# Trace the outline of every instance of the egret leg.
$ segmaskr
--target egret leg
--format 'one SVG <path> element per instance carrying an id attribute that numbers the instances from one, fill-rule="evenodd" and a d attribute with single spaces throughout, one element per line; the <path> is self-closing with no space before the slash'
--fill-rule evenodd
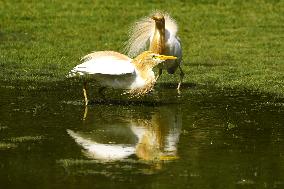
<path id="1" fill-rule="evenodd" d="M 83 121 L 85 121 L 88 113 L 88 106 L 85 106 L 83 117 Z"/>
<path id="2" fill-rule="evenodd" d="M 162 74 L 162 69 L 160 67 L 158 74 L 157 78 L 156 76 L 156 82 L 158 79 Z"/>
<path id="3" fill-rule="evenodd" d="M 184 73 L 180 65 L 179 64 L 180 76 L 180 80 L 178 85 L 177 90 L 180 95 L 181 91 L 180 93 L 180 87 L 183 80 L 185 74 Z"/>
<path id="4" fill-rule="evenodd" d="M 85 105 L 88 105 L 87 90 L 87 83 L 85 80 L 83 86 L 83 91 L 85 103 Z"/>

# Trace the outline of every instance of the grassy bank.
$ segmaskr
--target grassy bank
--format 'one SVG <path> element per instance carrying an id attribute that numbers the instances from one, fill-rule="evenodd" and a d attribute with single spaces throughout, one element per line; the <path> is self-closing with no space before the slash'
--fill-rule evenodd
<path id="1" fill-rule="evenodd" d="M 27 1 L 5 0 L 0 2 L 0 81 L 33 81 L 44 82 L 64 80 L 66 74 L 74 66 L 79 63 L 79 58 L 88 53 L 95 50 L 109 50 L 122 51 L 122 45 L 127 39 L 127 31 L 129 27 L 136 19 L 149 14 L 152 10 L 159 9 L 167 11 L 176 19 L 179 25 L 179 34 L 182 40 L 184 55 L 184 69 L 187 74 L 184 82 L 228 88 L 249 89 L 284 97 L 284 30 L 283 26 L 284 20 L 284 2 L 275 0 L 227 1 L 204 0 L 180 1 L 171 0 L 164 3 L 160 1 L 142 1 L 136 2 L 128 0 L 120 1 L 58 1 Z M 164 74 L 159 82 L 175 82 L 178 77 L 171 76 Z"/>

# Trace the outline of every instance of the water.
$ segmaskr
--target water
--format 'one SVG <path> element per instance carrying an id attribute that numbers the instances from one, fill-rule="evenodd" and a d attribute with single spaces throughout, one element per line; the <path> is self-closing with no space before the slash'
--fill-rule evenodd
<path id="1" fill-rule="evenodd" d="M 283 188 L 284 184 L 284 103 L 283 99 L 275 99 L 271 97 L 246 91 L 219 90 L 196 86 L 184 86 L 182 95 L 178 96 L 171 86 L 161 86 L 151 95 L 144 99 L 128 99 L 124 96 L 115 96 L 106 101 L 97 101 L 92 105 L 85 108 L 83 104 L 81 90 L 77 84 L 71 85 L 65 84 L 46 84 L 39 89 L 30 87 L 26 85 L 11 86 L 5 83 L 0 89 L 0 188 L 203 188 Z M 109 97 L 113 92 L 109 91 L 105 95 Z"/>

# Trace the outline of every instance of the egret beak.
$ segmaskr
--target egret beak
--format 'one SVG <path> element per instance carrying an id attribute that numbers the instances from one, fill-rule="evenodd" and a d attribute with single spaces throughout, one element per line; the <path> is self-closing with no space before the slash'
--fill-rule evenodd
<path id="1" fill-rule="evenodd" d="M 159 20 L 156 16 L 152 16 L 151 18 L 156 21 Z"/>
<path id="2" fill-rule="evenodd" d="M 160 55 L 157 57 L 161 60 L 174 60 L 178 58 L 174 56 L 173 56 Z"/>
<path id="3" fill-rule="evenodd" d="M 164 15 L 160 13 L 157 13 L 153 15 L 152 14 L 151 18 L 156 21 L 160 21 L 164 20 Z"/>

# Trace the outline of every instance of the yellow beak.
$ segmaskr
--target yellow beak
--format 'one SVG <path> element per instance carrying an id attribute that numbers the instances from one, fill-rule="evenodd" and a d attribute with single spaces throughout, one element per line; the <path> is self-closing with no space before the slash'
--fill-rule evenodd
<path id="1" fill-rule="evenodd" d="M 174 56 L 173 56 L 159 55 L 158 58 L 162 60 L 173 60 L 178 58 Z"/>
<path id="2" fill-rule="evenodd" d="M 154 20 L 156 20 L 156 17 L 154 16 L 150 17 Z"/>
<path id="3" fill-rule="evenodd" d="M 151 18 L 156 21 L 161 20 L 155 16 L 152 16 Z"/>

